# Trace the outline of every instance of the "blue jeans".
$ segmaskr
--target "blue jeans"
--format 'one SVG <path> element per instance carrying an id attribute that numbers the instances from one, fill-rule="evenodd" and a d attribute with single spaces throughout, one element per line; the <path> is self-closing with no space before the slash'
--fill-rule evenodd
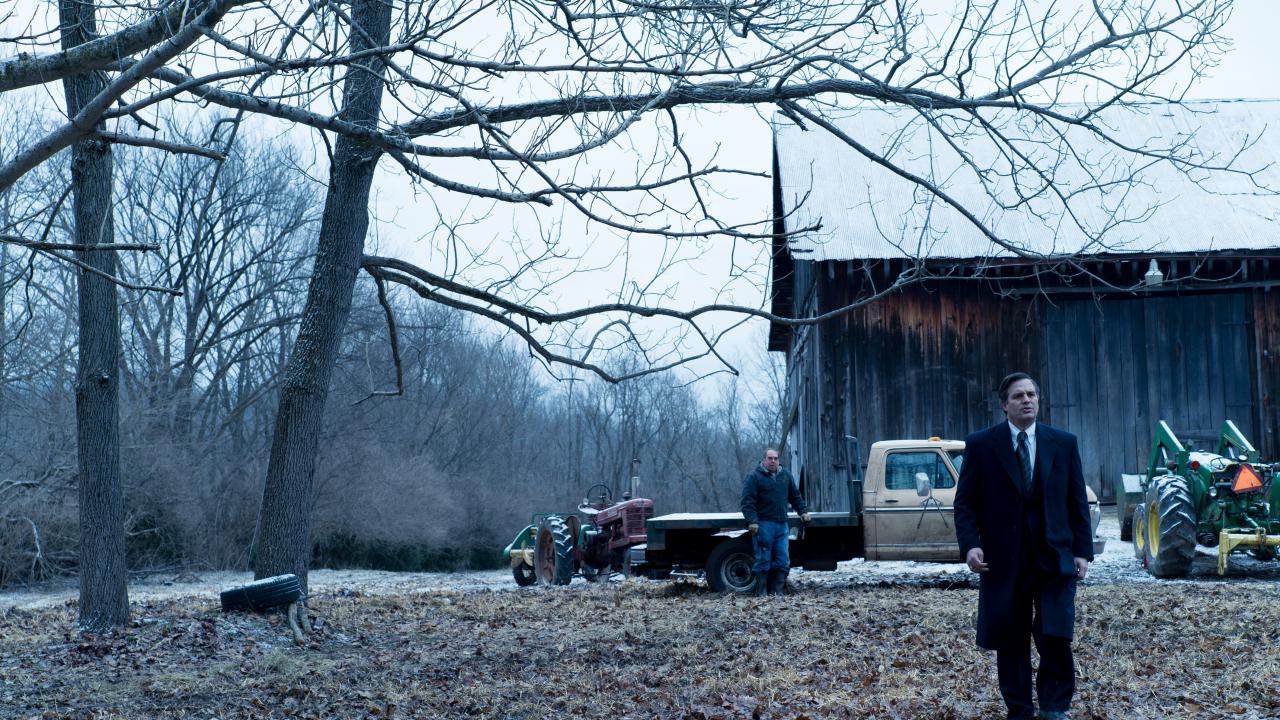
<path id="1" fill-rule="evenodd" d="M 771 570 L 787 571 L 789 569 L 788 536 L 789 528 L 786 522 L 758 521 L 759 529 L 753 539 L 755 560 L 751 570 L 756 573 L 762 573 Z"/>

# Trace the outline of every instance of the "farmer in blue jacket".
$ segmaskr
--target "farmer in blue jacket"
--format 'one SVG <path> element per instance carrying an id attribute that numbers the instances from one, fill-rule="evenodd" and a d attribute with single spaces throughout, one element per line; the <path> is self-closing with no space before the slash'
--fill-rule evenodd
<path id="1" fill-rule="evenodd" d="M 780 467 L 779 452 L 773 448 L 767 448 L 761 464 L 745 477 L 742 494 L 741 509 L 753 538 L 755 561 L 752 568 L 755 580 L 754 595 L 758 597 L 768 594 L 783 595 L 789 568 L 787 506 L 793 507 L 800 516 L 801 522 L 808 523 L 810 518 L 797 484 L 789 471 Z"/>

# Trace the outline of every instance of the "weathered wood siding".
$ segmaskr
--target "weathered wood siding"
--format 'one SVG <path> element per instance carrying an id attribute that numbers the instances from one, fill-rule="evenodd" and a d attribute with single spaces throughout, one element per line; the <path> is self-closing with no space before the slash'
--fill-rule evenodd
<path id="1" fill-rule="evenodd" d="M 1045 394 L 1042 418 L 1079 435 L 1085 476 L 1104 500 L 1112 499 L 1112 482 L 1121 472 L 1136 472 L 1146 467 L 1155 423 L 1164 419 L 1182 440 L 1215 441 L 1224 419 L 1231 419 L 1257 444 L 1262 440 L 1257 427 L 1252 375 L 1249 295 L 1244 293 L 1097 300 L 1038 301 L 1044 308 L 1043 363 L 1038 370 Z"/>
<path id="2" fill-rule="evenodd" d="M 791 336 L 789 390 L 798 394 L 798 410 L 788 446 L 792 468 L 802 474 L 809 503 L 822 510 L 846 509 L 852 435 L 860 439 L 861 463 L 866 461 L 869 445 L 878 439 L 940 437 L 957 438 L 1003 419 L 994 390 L 1004 373 L 1022 369 L 1037 377 L 1042 387 L 1042 419 L 1079 435 L 1086 479 L 1104 501 L 1111 498 L 1114 477 L 1144 468 L 1155 421 L 1164 418 L 1181 437 L 1215 437 L 1223 420 L 1232 418 L 1269 458 L 1280 449 L 1280 307 L 1276 293 L 1254 288 L 1232 292 L 1119 298 L 1003 297 L 970 280 L 907 289 Z M 808 316 L 850 303 L 855 285 L 843 271 L 846 263 L 796 263 L 796 310 Z"/>
<path id="3" fill-rule="evenodd" d="M 1257 438 L 1251 438 L 1267 459 L 1280 461 L 1280 290 L 1254 289 L 1250 297 L 1251 323 L 1249 327 L 1253 341 L 1251 349 L 1252 390 L 1257 406 L 1258 423 Z"/>

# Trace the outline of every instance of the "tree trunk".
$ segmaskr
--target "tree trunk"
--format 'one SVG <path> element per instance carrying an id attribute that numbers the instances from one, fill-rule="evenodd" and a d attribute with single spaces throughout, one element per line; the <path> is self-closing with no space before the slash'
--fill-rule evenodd
<path id="1" fill-rule="evenodd" d="M 254 569 L 256 579 L 294 572 L 305 586 L 309 561 L 313 479 L 324 409 L 345 323 L 349 316 L 355 280 L 359 270 L 367 231 L 370 189 L 379 155 L 378 150 L 355 142 L 343 135 L 336 141 L 314 268 L 297 338 L 284 377 L 254 547 Z M 345 77 L 342 119 L 371 128 L 377 125 L 382 94 L 385 65 L 377 56 L 353 64 Z M 356 0 L 352 9 L 351 53 L 387 44 L 392 6 L 383 0 Z"/>
<path id="2" fill-rule="evenodd" d="M 99 632 L 129 623 L 126 558 L 119 456 L 118 399 L 120 338 L 116 286 L 112 281 L 81 268 L 78 275 L 79 319 L 79 358 L 76 389 L 80 534 L 80 626 L 86 631 Z M 71 173 L 75 242 L 84 245 L 111 245 L 114 241 L 112 206 L 112 156 L 110 144 L 95 140 L 76 142 L 72 149 Z M 96 36 L 95 4 L 81 0 L 62 0 L 59 4 L 63 49 L 73 48 Z M 85 73 L 64 79 L 68 116 L 73 116 L 106 85 L 101 73 Z M 116 264 L 113 251 L 77 252 L 81 262 L 114 277 Z"/>

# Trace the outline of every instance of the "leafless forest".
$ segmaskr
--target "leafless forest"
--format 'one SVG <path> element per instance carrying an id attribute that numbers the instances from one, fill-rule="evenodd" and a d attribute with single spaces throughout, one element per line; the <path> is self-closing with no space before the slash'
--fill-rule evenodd
<path id="1" fill-rule="evenodd" d="M 521 347 L 455 309 L 412 301 L 392 293 L 404 371 L 402 396 L 375 394 L 396 386 L 384 312 L 370 285 L 357 294 L 334 380 L 316 479 L 314 543 L 317 563 L 423 570 L 491 566 L 531 511 L 573 507 L 587 486 L 602 481 L 621 494 L 633 456 L 640 459 L 645 492 L 667 511 L 731 505 L 743 471 L 755 462 L 764 439 L 776 435 L 777 391 L 732 381 L 713 391 L 664 375 L 614 385 L 585 374 L 575 381 L 556 382 Z M 123 150 L 116 168 L 125 192 L 116 215 L 122 242 L 168 238 L 159 252 L 121 256 L 121 290 L 121 462 L 130 568 L 182 567 L 242 569 L 248 568 L 280 380 L 302 307 L 322 197 L 296 173 L 290 146 L 265 141 L 241 144 L 217 175 L 205 159 Z M 74 404 L 76 364 L 75 277 L 71 265 L 8 250 L 1 267 L 9 311 L 4 317 L 0 419 L 0 586 L 35 581 L 77 570 L 77 513 Z M 157 284 L 184 290 L 180 296 L 143 287 Z M 65 225 L 53 226 L 51 240 L 67 233 Z M 619 366 L 642 359 L 618 356 Z"/>

